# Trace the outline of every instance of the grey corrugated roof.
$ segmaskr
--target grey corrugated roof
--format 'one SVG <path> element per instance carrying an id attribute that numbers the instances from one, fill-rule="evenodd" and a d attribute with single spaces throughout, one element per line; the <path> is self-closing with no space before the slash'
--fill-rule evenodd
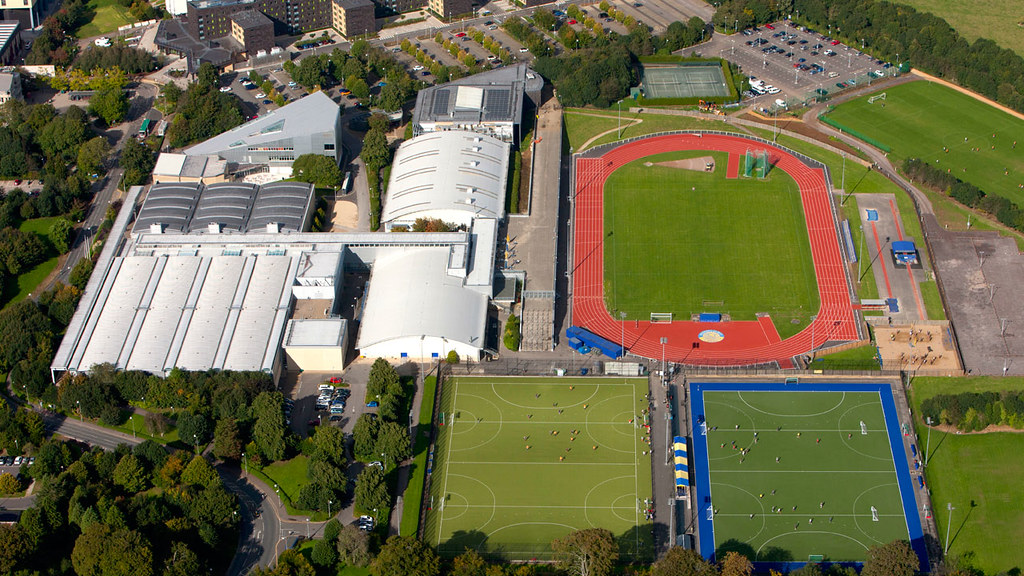
<path id="1" fill-rule="evenodd" d="M 311 133 L 319 133 L 333 128 L 340 111 L 339 106 L 324 93 L 318 91 L 285 106 L 194 146 L 184 151 L 185 155 L 218 155 L 221 151 L 244 146 L 256 146 L 264 143 L 280 141 L 285 138 Z"/>
<path id="2" fill-rule="evenodd" d="M 275 223 L 279 225 L 281 232 L 289 231 L 301 231 L 305 216 L 313 195 L 313 188 L 312 184 L 296 182 L 274 182 L 260 186 L 255 198 L 251 214 L 249 218 L 247 230 L 265 230 L 268 224 Z"/>
<path id="3" fill-rule="evenodd" d="M 256 191 L 256 185 L 238 182 L 225 182 L 207 185 L 200 197 L 189 226 L 189 232 L 206 232 L 210 224 L 219 224 L 225 229 L 237 231 L 244 231 Z"/>
<path id="4" fill-rule="evenodd" d="M 2 53 L 13 38 L 17 31 L 21 22 L 8 20 L 4 20 L 0 22 L 0 53 Z"/>
<path id="5" fill-rule="evenodd" d="M 134 233 L 147 232 L 153 224 L 160 224 L 165 231 L 186 231 L 200 194 L 201 186 L 197 183 L 158 183 L 151 187 L 139 213 L 134 226 Z"/>
<path id="6" fill-rule="evenodd" d="M 543 83 L 542 77 L 524 64 L 501 68 L 455 80 L 448 83 L 424 89 L 418 93 L 413 120 L 414 124 L 433 121 L 480 122 L 520 121 L 522 113 L 525 92 L 537 90 Z M 474 87 L 483 90 L 483 109 L 475 110 L 456 107 L 456 103 L 459 87 Z"/>

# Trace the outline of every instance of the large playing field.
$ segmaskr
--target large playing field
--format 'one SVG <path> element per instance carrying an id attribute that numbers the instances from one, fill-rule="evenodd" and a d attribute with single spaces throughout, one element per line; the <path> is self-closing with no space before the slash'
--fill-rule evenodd
<path id="1" fill-rule="evenodd" d="M 620 541 L 620 550 L 629 557 L 648 558 L 652 554 L 651 521 L 646 518 L 639 503 L 651 498 L 651 458 L 643 424 L 648 380 L 615 378 L 487 378 L 450 378 L 444 383 L 440 410 L 444 413 L 444 425 L 440 427 L 434 457 L 425 538 L 444 555 L 457 555 L 468 547 L 506 559 L 546 558 L 551 555 L 550 542 L 575 530 L 596 527 L 609 529 Z"/>
<path id="2" fill-rule="evenodd" d="M 649 319 L 650 312 L 673 312 L 676 319 L 689 319 L 694 312 L 720 312 L 730 314 L 733 320 L 753 320 L 758 312 L 771 313 L 783 335 L 792 318 L 806 319 L 818 308 L 819 298 L 799 190 L 792 178 L 780 170 L 772 170 L 766 180 L 745 178 L 725 179 L 728 153 L 687 151 L 652 155 L 630 163 L 614 171 L 605 183 L 605 302 L 614 317 L 621 310 L 631 319 Z M 714 173 L 658 164 L 703 156 L 714 157 Z"/>
<path id="3" fill-rule="evenodd" d="M 888 426 L 882 398 L 893 404 L 888 388 L 876 387 L 870 391 L 812 389 L 720 384 L 691 384 L 695 422 L 703 414 L 707 435 L 695 432 L 695 462 L 699 467 L 705 449 L 708 467 L 697 471 L 696 482 L 699 491 L 702 484 L 714 510 L 713 519 L 708 518 L 708 502 L 698 493 L 702 553 L 736 550 L 759 562 L 806 562 L 811 554 L 835 561 L 864 561 L 867 548 L 920 533 L 919 523 L 909 529 L 900 488 L 913 492 L 908 474 L 899 480 L 896 467 L 906 468 L 899 428 Z M 907 511 L 917 523 L 916 506 L 911 493 Z M 899 451 L 899 464 L 894 464 L 893 447 Z M 710 528 L 714 538 L 705 541 Z"/>
<path id="4" fill-rule="evenodd" d="M 892 147 L 891 157 L 899 162 L 908 157 L 918 157 L 936 166 L 949 169 L 952 174 L 977 186 L 987 193 L 1001 195 L 1024 207 L 1024 204 L 1024 146 L 1024 121 L 954 90 L 935 83 L 920 81 L 885 89 L 886 99 L 869 104 L 867 95 L 840 105 L 828 115 L 840 123 Z"/>

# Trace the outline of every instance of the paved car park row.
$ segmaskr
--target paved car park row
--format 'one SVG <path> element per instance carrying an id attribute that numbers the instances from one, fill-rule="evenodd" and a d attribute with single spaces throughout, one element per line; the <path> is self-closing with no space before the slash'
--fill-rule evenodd
<path id="1" fill-rule="evenodd" d="M 717 34 L 711 40 L 700 47 L 702 53 L 711 56 L 720 56 L 740 65 L 745 74 L 778 88 L 781 93 L 760 95 L 751 93 L 749 102 L 763 109 L 770 109 L 778 101 L 804 100 L 815 95 L 825 96 L 890 73 L 893 69 L 890 64 L 875 60 L 872 56 L 815 31 L 788 21 L 783 21 L 729 35 Z"/>

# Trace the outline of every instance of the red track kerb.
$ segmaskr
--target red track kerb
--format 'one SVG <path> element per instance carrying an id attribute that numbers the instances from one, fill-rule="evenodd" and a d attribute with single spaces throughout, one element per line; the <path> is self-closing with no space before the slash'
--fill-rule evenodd
<path id="1" fill-rule="evenodd" d="M 737 136 L 702 134 L 676 134 L 651 137 L 619 146 L 596 158 L 577 158 L 576 172 L 572 314 L 573 323 L 617 343 L 624 329 L 624 344 L 629 352 L 647 358 L 661 358 L 662 352 L 661 337 L 668 337 L 663 353 L 668 360 L 691 365 L 746 365 L 778 361 L 782 367 L 792 367 L 792 357 L 810 352 L 812 347 L 828 341 L 857 339 L 856 320 L 851 301 L 831 210 L 829 194 L 823 171 L 808 166 L 792 154 L 771 145 Z M 767 149 L 774 169 L 781 169 L 796 181 L 801 197 L 821 303 L 816 320 L 795 336 L 782 341 L 768 320 L 707 323 L 680 320 L 668 323 L 613 319 L 606 308 L 603 291 L 604 273 L 604 184 L 609 175 L 620 166 L 652 154 L 686 150 L 719 151 L 737 155 L 744 154 L 748 148 Z M 706 329 L 718 330 L 725 335 L 720 342 L 699 341 L 698 334 Z"/>

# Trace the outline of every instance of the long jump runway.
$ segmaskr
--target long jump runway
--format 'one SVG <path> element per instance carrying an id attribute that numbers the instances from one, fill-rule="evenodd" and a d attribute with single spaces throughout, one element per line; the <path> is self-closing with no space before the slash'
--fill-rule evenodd
<path id="1" fill-rule="evenodd" d="M 661 337 L 667 337 L 664 353 L 666 359 L 690 365 L 737 366 L 777 362 L 783 367 L 792 367 L 792 359 L 811 350 L 827 341 L 858 339 L 856 321 L 831 210 L 828 189 L 823 170 L 809 166 L 783 149 L 741 137 L 712 134 L 673 134 L 650 137 L 613 148 L 598 157 L 578 157 L 576 161 L 575 222 L 572 311 L 573 323 L 617 343 L 624 331 L 625 347 L 634 354 L 649 358 L 662 358 Z M 603 290 L 604 183 L 614 170 L 630 162 L 649 155 L 683 150 L 720 151 L 738 157 L 753 145 L 768 150 L 772 165 L 790 175 L 799 186 L 821 303 L 817 318 L 796 336 L 781 340 L 770 320 L 705 323 L 682 321 L 667 323 L 613 319 L 606 309 Z M 707 329 L 718 330 L 724 337 L 718 342 L 702 341 L 697 335 Z"/>

